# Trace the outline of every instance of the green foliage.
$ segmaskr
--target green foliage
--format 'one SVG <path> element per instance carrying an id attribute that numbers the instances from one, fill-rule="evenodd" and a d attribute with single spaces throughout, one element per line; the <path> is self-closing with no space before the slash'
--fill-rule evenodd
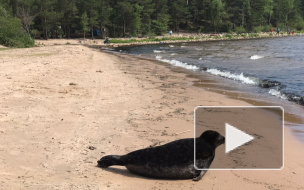
<path id="1" fill-rule="evenodd" d="M 120 39 L 111 39 L 110 42 L 113 43 L 126 43 L 143 42 L 161 42 L 168 41 L 185 40 L 192 40 L 196 38 L 190 37 L 164 37 L 160 38 L 150 37 L 151 38 L 136 40 L 138 39 L 122 39 L 124 40 Z"/>
<path id="2" fill-rule="evenodd" d="M 34 46 L 34 40 L 27 34 L 23 31 L 21 29 L 21 24 L 19 19 L 18 18 L 14 18 L 8 15 L 8 14 L 0 5 L 0 44 L 2 44 L 9 47 L 17 47 L 19 48 L 30 47 Z"/>
<path id="3" fill-rule="evenodd" d="M 81 23 L 82 29 L 84 33 L 84 39 L 85 37 L 85 33 L 89 31 L 89 19 L 86 12 L 84 12 L 81 17 Z"/>
<path id="4" fill-rule="evenodd" d="M 256 26 L 258 27 L 254 27 L 253 31 L 254 33 L 258 33 L 262 32 L 262 26 Z"/>
<path id="5" fill-rule="evenodd" d="M 253 34 L 249 34 L 250 39 L 251 38 L 255 38 L 259 37 L 259 34 L 255 33 L 251 33 Z"/>
<path id="6" fill-rule="evenodd" d="M 138 34 L 138 32 L 141 27 L 141 20 L 140 15 L 143 10 L 143 7 L 139 6 L 140 5 L 135 5 L 133 9 L 133 13 L 131 15 L 131 20 L 132 20 L 130 24 L 131 31 L 131 35 L 133 36 L 137 36 Z"/>
<path id="7" fill-rule="evenodd" d="M 171 21 L 173 24 L 174 29 L 175 31 L 179 31 L 180 27 L 181 24 L 186 23 L 190 13 L 187 5 L 185 0 L 175 0 L 173 1 L 169 1 L 169 6 L 170 8 L 169 13 L 171 16 Z"/>
<path id="8" fill-rule="evenodd" d="M 298 22 L 295 24 L 296 31 L 297 30 L 299 30 L 300 31 L 304 29 L 304 21 L 303 20 Z"/>
<path id="9" fill-rule="evenodd" d="M 235 28 L 235 32 L 238 34 L 245 33 L 246 31 L 244 27 L 240 26 Z"/>
<path id="10" fill-rule="evenodd" d="M 156 10 L 155 7 L 155 3 L 151 0 L 141 0 L 139 3 L 139 4 L 142 8 L 141 15 L 139 15 L 141 18 L 141 22 L 140 24 L 141 28 L 140 28 L 142 35 L 150 35 L 152 32 L 152 28 L 153 12 L 154 14 Z"/>
<path id="11" fill-rule="evenodd" d="M 202 32 L 204 28 L 203 26 L 200 26 L 198 30 L 197 31 L 198 33 L 202 33 Z"/>
<path id="12" fill-rule="evenodd" d="M 280 28 L 280 32 L 282 33 L 286 28 L 286 27 L 285 23 L 277 23 L 277 27 L 275 28 L 274 29 L 275 33 L 276 31 L 277 30 L 275 29 Z"/>
<path id="13" fill-rule="evenodd" d="M 225 37 L 229 39 L 232 39 L 232 35 L 230 34 L 226 34 Z"/>
<path id="14" fill-rule="evenodd" d="M 25 32 L 36 37 L 50 38 L 73 37 L 77 37 L 91 31 L 92 38 L 94 29 L 100 30 L 103 37 L 120 37 L 161 35 L 171 30 L 175 33 L 193 31 L 200 33 L 221 32 L 226 32 L 230 33 L 234 31 L 238 33 L 251 32 L 269 32 L 270 26 L 278 26 L 284 30 L 287 28 L 300 30 L 304 29 L 304 23 L 303 19 L 304 11 L 304 0 L 0 0 L 0 4 L 11 18 L 19 18 L 22 27 Z M 82 17 L 86 14 L 86 18 Z"/>
<path id="15" fill-rule="evenodd" d="M 152 27 L 154 32 L 156 33 L 154 34 L 160 35 L 166 32 L 167 32 L 167 28 L 169 20 L 169 16 L 166 14 L 159 13 L 157 16 L 157 19 L 152 21 L 153 25 L 153 27 Z"/>
<path id="16" fill-rule="evenodd" d="M 211 5 L 211 9 L 213 24 L 215 31 L 217 31 L 219 27 L 220 27 L 222 23 L 222 19 L 225 14 L 224 7 L 224 3 L 223 5 L 222 0 L 212 0 Z"/>

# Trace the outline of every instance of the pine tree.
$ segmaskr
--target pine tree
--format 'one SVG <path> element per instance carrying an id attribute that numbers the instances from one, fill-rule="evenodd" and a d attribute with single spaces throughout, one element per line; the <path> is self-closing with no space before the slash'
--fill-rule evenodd
<path id="1" fill-rule="evenodd" d="M 84 36 L 84 40 L 85 38 L 85 33 L 89 31 L 89 19 L 86 12 L 84 12 L 81 17 L 81 24 Z"/>
<path id="2" fill-rule="evenodd" d="M 222 0 L 212 0 L 211 5 L 211 9 L 212 19 L 213 25 L 215 32 L 218 31 L 219 27 L 221 26 L 223 17 L 225 14 L 224 7 L 224 3 L 223 5 Z"/>

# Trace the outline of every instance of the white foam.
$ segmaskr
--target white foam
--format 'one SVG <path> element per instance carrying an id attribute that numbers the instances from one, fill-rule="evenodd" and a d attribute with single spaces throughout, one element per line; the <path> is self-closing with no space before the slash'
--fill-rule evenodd
<path id="1" fill-rule="evenodd" d="M 254 55 L 250 57 L 251 60 L 255 60 L 260 59 L 265 57 L 263 56 L 258 55 Z"/>
<path id="2" fill-rule="evenodd" d="M 176 46 L 172 45 L 169 45 L 170 48 L 171 46 L 171 48 Z"/>
<path id="3" fill-rule="evenodd" d="M 174 60 L 162 59 L 161 56 L 156 56 L 156 59 L 161 61 L 164 62 L 168 63 L 172 65 L 184 68 L 190 70 L 199 70 L 199 68 L 198 67 L 194 65 L 190 65 L 186 63 L 181 62 L 177 60 Z"/>
<path id="4" fill-rule="evenodd" d="M 162 60 L 162 56 L 158 55 L 157 54 L 156 59 L 160 60 L 161 58 Z"/>
<path id="5" fill-rule="evenodd" d="M 169 54 L 172 56 L 179 55 L 177 53 L 173 53 Z"/>
<path id="6" fill-rule="evenodd" d="M 286 100 L 287 98 L 285 94 L 283 94 L 279 91 L 275 89 L 271 89 L 269 90 L 269 94 L 270 94 L 279 98 Z"/>
<path id="7" fill-rule="evenodd" d="M 235 74 L 227 71 L 221 71 L 217 69 L 207 69 L 206 72 L 208 72 L 214 75 L 216 75 L 231 79 L 235 80 L 240 81 L 243 83 L 248 84 L 259 84 L 251 78 L 244 76 L 243 73 L 239 74 Z"/>
<path id="8" fill-rule="evenodd" d="M 161 53 L 165 51 L 159 50 L 153 50 L 154 53 Z"/>
<path id="9" fill-rule="evenodd" d="M 181 46 L 181 48 L 187 47 L 185 46 Z"/>
<path id="10" fill-rule="evenodd" d="M 199 60 L 202 60 L 202 58 L 199 58 Z"/>

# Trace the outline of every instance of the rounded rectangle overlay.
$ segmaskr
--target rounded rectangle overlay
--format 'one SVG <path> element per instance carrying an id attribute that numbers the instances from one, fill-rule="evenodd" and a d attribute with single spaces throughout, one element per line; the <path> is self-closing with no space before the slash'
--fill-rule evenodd
<path id="1" fill-rule="evenodd" d="M 194 167 L 198 170 L 278 170 L 283 169 L 284 165 L 284 109 L 279 106 L 197 106 L 194 111 Z M 201 134 L 208 130 L 216 131 L 216 132 L 225 137 L 225 143 L 218 146 L 214 152 L 214 158 L 209 168 L 205 167 L 199 167 L 200 163 L 202 159 L 201 155 L 202 150 L 205 150 L 200 138 Z"/>

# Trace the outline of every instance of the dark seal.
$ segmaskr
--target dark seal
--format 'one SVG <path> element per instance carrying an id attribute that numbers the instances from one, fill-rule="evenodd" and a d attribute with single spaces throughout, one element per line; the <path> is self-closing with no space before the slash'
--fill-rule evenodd
<path id="1" fill-rule="evenodd" d="M 200 180 L 206 172 L 208 170 L 196 170 L 194 166 L 194 138 L 190 138 L 186 139 L 177 140 L 161 146 L 137 150 L 121 156 L 115 155 L 110 155 L 102 157 L 98 162 L 98 166 L 104 168 L 114 165 L 119 165 L 124 166 L 133 173 L 147 177 L 167 179 L 192 179 L 196 181 Z M 225 138 L 217 132 L 209 130 L 202 133 L 200 137 L 196 139 L 196 166 L 199 168 L 209 168 L 215 156 L 215 150 L 217 147 L 225 142 Z"/>

